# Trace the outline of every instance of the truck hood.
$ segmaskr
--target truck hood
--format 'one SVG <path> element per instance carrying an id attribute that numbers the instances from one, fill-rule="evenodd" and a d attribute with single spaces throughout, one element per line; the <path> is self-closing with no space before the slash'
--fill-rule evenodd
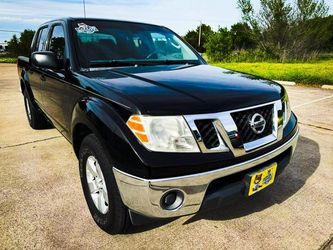
<path id="1" fill-rule="evenodd" d="M 99 89 L 100 94 L 111 99 L 113 98 L 107 94 L 111 91 L 118 94 L 128 101 L 132 102 L 142 114 L 161 115 L 177 115 L 219 112 L 251 106 L 273 101 L 279 99 L 283 94 L 283 88 L 278 84 L 268 80 L 259 78 L 255 76 L 232 71 L 208 65 L 161 65 L 157 66 L 123 67 L 119 68 L 99 69 L 83 73 L 85 76 L 95 80 L 101 85 Z"/>

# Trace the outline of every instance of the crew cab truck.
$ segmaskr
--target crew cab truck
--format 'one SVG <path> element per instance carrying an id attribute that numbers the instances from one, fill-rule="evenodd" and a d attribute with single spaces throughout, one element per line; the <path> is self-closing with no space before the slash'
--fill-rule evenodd
<path id="1" fill-rule="evenodd" d="M 71 143 L 79 162 L 79 169 L 84 195 L 93 219 L 104 230 L 111 233 L 122 233 L 130 223 L 139 224 L 150 220 L 183 216 L 218 207 L 232 198 L 239 196 L 251 196 L 274 183 L 275 178 L 280 174 L 289 162 L 295 149 L 299 133 L 296 117 L 291 111 L 287 94 L 283 86 L 269 80 L 208 65 L 200 55 L 180 37 L 166 27 L 133 22 L 84 18 L 64 18 L 44 23 L 37 31 L 32 43 L 30 57 L 18 57 L 18 73 L 27 116 L 30 126 L 35 129 L 41 129 L 51 124 Z"/>

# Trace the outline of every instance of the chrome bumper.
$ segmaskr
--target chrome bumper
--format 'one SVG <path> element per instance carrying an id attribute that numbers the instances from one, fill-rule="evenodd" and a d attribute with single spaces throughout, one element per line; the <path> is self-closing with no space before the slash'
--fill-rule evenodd
<path id="1" fill-rule="evenodd" d="M 161 218 L 176 217 L 191 214 L 198 212 L 204 199 L 205 193 L 209 185 L 212 181 L 225 176 L 231 175 L 238 172 L 246 170 L 265 162 L 277 156 L 291 147 L 294 154 L 299 134 L 298 128 L 297 131 L 291 139 L 279 147 L 265 154 L 247 161 L 224 168 L 196 174 L 177 177 L 158 179 L 145 179 L 134 176 L 113 168 L 114 175 L 121 195 L 122 200 L 127 207 L 134 211 L 150 217 Z M 184 201 L 177 209 L 167 210 L 162 208 L 160 201 L 164 194 L 171 190 L 178 190 L 184 195 Z"/>

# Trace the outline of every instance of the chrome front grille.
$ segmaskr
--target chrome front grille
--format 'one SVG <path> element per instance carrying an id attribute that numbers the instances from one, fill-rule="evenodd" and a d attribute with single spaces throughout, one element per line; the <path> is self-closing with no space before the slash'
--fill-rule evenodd
<path id="1" fill-rule="evenodd" d="M 192 131 L 197 141 L 200 148 L 203 153 L 210 153 L 231 151 L 235 157 L 243 155 L 251 151 L 252 152 L 260 148 L 267 146 L 276 141 L 282 139 L 283 127 L 283 119 L 282 104 L 281 100 L 241 109 L 234 110 L 216 113 L 195 115 L 188 115 L 184 116 Z M 260 133 L 255 133 L 250 125 L 250 119 L 255 114 L 260 114 L 264 119 L 266 123 L 264 130 Z"/>
<path id="2" fill-rule="evenodd" d="M 209 149 L 218 147 L 220 144 L 218 137 L 217 132 L 213 124 L 213 120 L 208 119 L 206 120 L 196 120 L 195 123 L 201 136 L 203 142 L 206 148 Z"/>
<path id="3" fill-rule="evenodd" d="M 270 105 L 264 106 L 252 109 L 230 113 L 237 127 L 240 138 L 244 144 L 259 139 L 268 135 L 272 134 L 273 124 L 273 106 L 272 104 Z M 266 122 L 265 128 L 263 132 L 259 134 L 257 134 L 251 129 L 250 122 L 252 116 L 257 113 L 261 114 L 264 118 Z"/>

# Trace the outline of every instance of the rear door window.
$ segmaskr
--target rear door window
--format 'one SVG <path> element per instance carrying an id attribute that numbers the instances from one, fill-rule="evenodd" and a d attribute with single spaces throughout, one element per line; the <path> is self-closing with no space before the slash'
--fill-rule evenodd
<path id="1" fill-rule="evenodd" d="M 53 27 L 53 28 L 50 40 L 49 50 L 55 53 L 56 57 L 59 61 L 64 61 L 65 57 L 65 38 L 64 29 L 62 25 L 57 25 Z"/>

